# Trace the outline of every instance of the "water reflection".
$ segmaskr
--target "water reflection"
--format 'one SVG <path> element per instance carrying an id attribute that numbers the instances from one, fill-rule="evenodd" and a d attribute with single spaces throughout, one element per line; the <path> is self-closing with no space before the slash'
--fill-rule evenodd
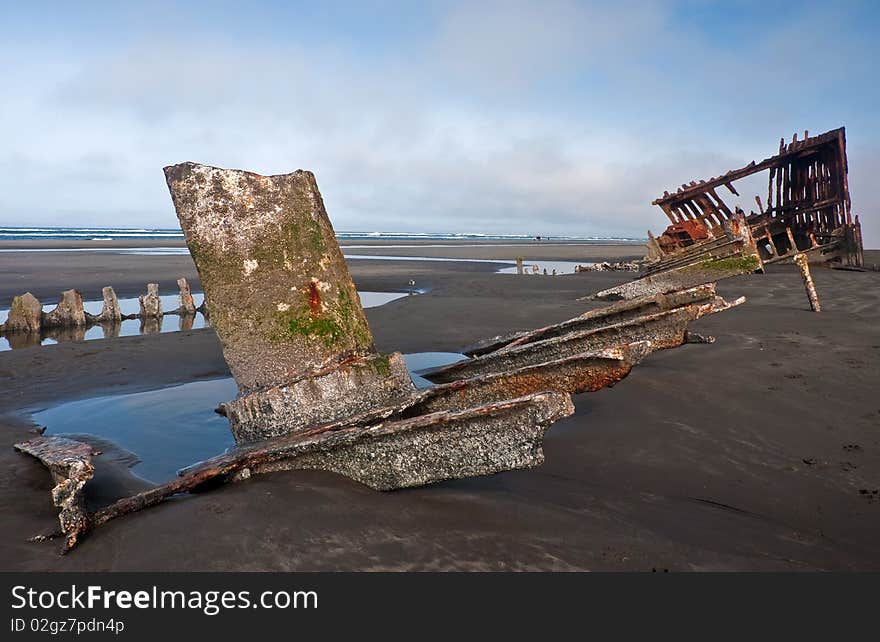
<path id="1" fill-rule="evenodd" d="M 147 335 L 179 331 L 188 331 L 211 327 L 209 314 L 198 312 L 192 315 L 177 315 L 167 314 L 160 318 L 125 319 L 125 315 L 135 315 L 140 311 L 137 297 L 119 299 L 119 305 L 124 319 L 118 323 L 105 322 L 91 326 L 43 329 L 42 336 L 38 334 L 11 333 L 0 337 L 0 351 L 46 345 L 56 343 L 128 336 Z M 407 296 L 406 292 L 359 292 L 363 308 L 377 307 Z M 178 306 L 178 295 L 160 295 L 163 310 L 175 310 Z M 93 315 L 99 315 L 103 305 L 103 301 L 86 301 L 82 304 L 86 312 Z M 8 314 L 8 310 L 0 310 L 0 323 L 4 322 Z M 55 304 L 44 304 L 44 312 L 48 312 L 55 308 Z"/>
<path id="2" fill-rule="evenodd" d="M 140 319 L 140 334 L 143 335 L 160 333 L 162 329 L 162 322 L 165 318 L 146 318 Z"/>
<path id="3" fill-rule="evenodd" d="M 39 333 L 27 333 L 21 332 L 19 333 L 13 333 L 5 337 L 8 343 L 9 349 L 15 349 L 26 348 L 40 345 L 42 339 Z"/>

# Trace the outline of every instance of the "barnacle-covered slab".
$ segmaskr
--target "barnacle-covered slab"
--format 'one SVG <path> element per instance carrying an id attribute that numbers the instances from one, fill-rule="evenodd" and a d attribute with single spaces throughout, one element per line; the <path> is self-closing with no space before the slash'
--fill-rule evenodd
<path id="1" fill-rule="evenodd" d="M 542 392 L 499 402 L 479 405 L 460 410 L 435 412 L 365 425 L 358 423 L 329 425 L 299 434 L 288 435 L 236 448 L 226 454 L 181 471 L 181 479 L 237 475 L 246 477 L 254 473 L 299 469 L 319 469 L 335 472 L 378 490 L 388 490 L 422 485 L 442 480 L 490 474 L 507 470 L 533 467 L 543 462 L 543 436 L 549 424 L 575 412 L 569 395 L 561 392 Z"/>

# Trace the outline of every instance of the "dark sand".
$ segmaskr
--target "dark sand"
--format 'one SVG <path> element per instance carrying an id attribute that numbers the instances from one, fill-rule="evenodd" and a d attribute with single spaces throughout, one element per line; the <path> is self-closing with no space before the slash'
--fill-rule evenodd
<path id="1" fill-rule="evenodd" d="M 0 569 L 5 570 L 653 570 L 880 570 L 880 387 L 880 274 L 813 270 L 824 312 L 810 314 L 799 276 L 792 266 L 777 266 L 766 273 L 723 281 L 719 288 L 727 298 L 745 294 L 750 301 L 737 309 L 699 321 L 693 329 L 718 337 L 713 345 L 691 345 L 651 355 L 615 388 L 575 397 L 577 414 L 550 427 L 545 444 L 546 463 L 540 468 L 381 494 L 329 473 L 295 472 L 271 474 L 171 502 L 113 522 L 97 530 L 70 555 L 59 558 L 56 543 L 29 544 L 25 540 L 58 524 L 49 498 L 50 476 L 37 461 L 13 451 L 10 444 L 28 435 L 26 412 L 66 400 L 156 387 L 226 374 L 218 343 L 210 329 L 0 352 L 0 524 Z M 360 290 L 400 290 L 411 277 L 430 292 L 366 311 L 380 350 L 454 351 L 481 337 L 566 319 L 586 309 L 575 298 L 628 278 L 621 274 L 584 274 L 550 277 L 495 275 L 487 264 L 356 261 L 351 270 Z M 95 253 L 0 254 L 0 301 L 26 289 L 46 298 L 74 285 L 87 293 L 111 283 L 122 296 L 140 292 L 146 280 L 157 280 L 171 293 L 176 276 L 195 277 L 188 257 L 134 257 Z M 125 474 L 101 458 L 106 473 L 93 484 L 93 501 L 106 501 Z M 866 262 L 880 263 L 880 253 L 871 252 Z"/>

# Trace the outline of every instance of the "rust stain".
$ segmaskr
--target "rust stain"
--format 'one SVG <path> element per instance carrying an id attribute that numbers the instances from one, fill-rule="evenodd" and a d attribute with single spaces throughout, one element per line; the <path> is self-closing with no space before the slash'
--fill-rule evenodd
<path id="1" fill-rule="evenodd" d="M 319 316 L 321 312 L 321 302 L 320 293 L 316 281 L 311 281 L 308 285 L 308 293 L 310 310 L 312 316 Z"/>

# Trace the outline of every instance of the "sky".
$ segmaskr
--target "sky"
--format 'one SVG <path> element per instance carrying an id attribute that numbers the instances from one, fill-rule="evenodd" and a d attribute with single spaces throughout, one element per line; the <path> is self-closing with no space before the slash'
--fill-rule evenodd
<path id="1" fill-rule="evenodd" d="M 880 70 L 880 2 L 646 1 L 350 2 L 53 2 L 0 0 L 0 225 L 177 227 L 161 167 L 186 160 L 277 175 L 303 168 L 315 173 L 334 227 L 342 231 L 454 232 L 644 237 L 647 230 L 663 231 L 668 221 L 651 201 L 665 190 L 770 156 L 794 132 L 819 133 L 844 125 L 847 133 L 853 211 L 861 215 L 866 246 L 880 247 L 880 196 L 873 185 L 880 168 Z M 750 195 L 743 194 L 743 209 L 754 208 Z"/>

